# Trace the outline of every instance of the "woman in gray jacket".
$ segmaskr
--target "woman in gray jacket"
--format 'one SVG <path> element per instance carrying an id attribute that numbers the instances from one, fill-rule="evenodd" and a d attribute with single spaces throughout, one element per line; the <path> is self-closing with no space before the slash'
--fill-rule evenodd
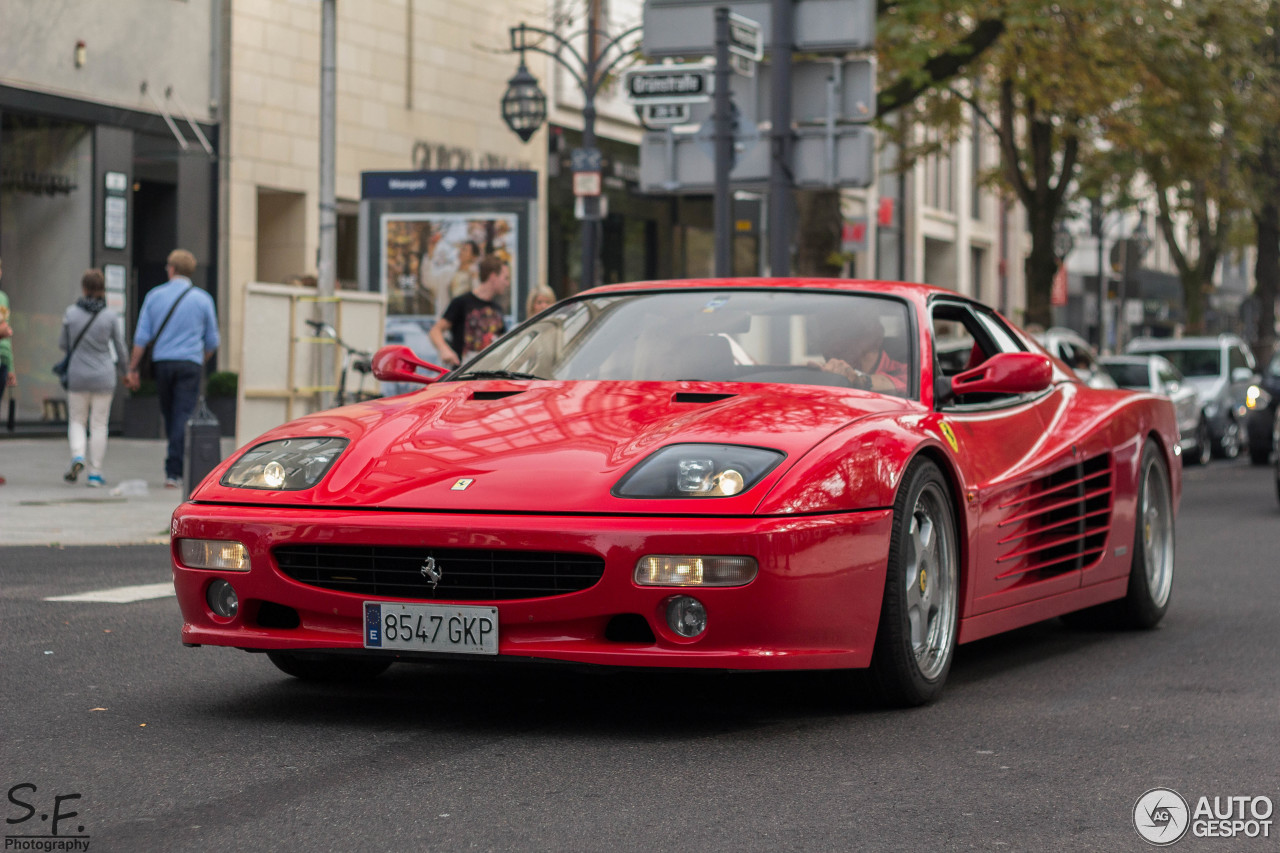
<path id="1" fill-rule="evenodd" d="M 72 350 L 68 368 L 68 435 L 72 461 L 63 479 L 74 483 L 85 466 L 86 440 L 86 420 L 88 424 L 88 487 L 100 487 L 104 483 L 102 468 L 106 449 L 110 408 L 118 376 L 124 376 L 128 356 L 118 315 L 106 306 L 104 276 L 99 269 L 88 269 L 82 279 L 83 296 L 65 311 L 59 346 L 65 351 Z"/>

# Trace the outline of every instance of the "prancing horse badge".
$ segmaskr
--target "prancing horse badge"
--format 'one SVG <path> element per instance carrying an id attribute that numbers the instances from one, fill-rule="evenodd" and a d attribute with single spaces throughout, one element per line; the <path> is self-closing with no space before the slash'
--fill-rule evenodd
<path id="1" fill-rule="evenodd" d="M 451 490 L 465 490 L 475 482 L 473 478 L 460 478 L 452 485 Z"/>
<path id="2" fill-rule="evenodd" d="M 433 590 L 437 588 L 438 584 L 443 576 L 443 572 L 432 556 L 428 556 L 425 561 L 420 570 L 421 574 L 431 583 Z"/>

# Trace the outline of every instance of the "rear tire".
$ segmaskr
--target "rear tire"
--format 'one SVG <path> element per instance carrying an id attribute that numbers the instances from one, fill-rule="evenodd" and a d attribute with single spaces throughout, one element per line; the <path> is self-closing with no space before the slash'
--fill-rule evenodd
<path id="1" fill-rule="evenodd" d="M 268 651 L 266 657 L 279 669 L 286 674 L 305 681 L 334 683 L 363 681 L 375 678 L 387 670 L 393 662 L 385 659 L 350 656 L 303 656 L 296 653 L 280 651 Z"/>
<path id="2" fill-rule="evenodd" d="M 1062 621 L 1073 628 L 1091 630 L 1128 629 L 1151 629 L 1162 619 L 1167 610 L 1172 590 L 1174 561 L 1174 523 L 1169 475 L 1162 454 L 1151 440 L 1146 440 L 1141 457 L 1131 567 L 1126 595 L 1121 599 L 1063 615 Z"/>
<path id="3" fill-rule="evenodd" d="M 941 692 L 953 659 L 956 645 L 959 604 L 959 553 L 955 513 L 947 483 L 937 465 L 920 457 L 908 467 L 894 505 L 893 526 L 882 606 L 870 671 L 879 696 L 889 705 L 914 706 L 930 702 Z"/>
<path id="4" fill-rule="evenodd" d="M 1120 622 L 1124 627 L 1152 629 L 1163 617 L 1168 608 L 1174 578 L 1174 520 L 1170 478 L 1161 453 L 1152 441 L 1148 440 L 1144 446 L 1139 472 L 1139 487 L 1132 563 L 1127 594 L 1121 602 Z"/>

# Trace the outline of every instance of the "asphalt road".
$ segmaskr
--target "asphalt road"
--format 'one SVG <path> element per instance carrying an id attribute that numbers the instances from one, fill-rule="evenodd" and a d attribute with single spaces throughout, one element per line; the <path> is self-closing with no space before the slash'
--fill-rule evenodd
<path id="1" fill-rule="evenodd" d="M 560 851 L 1145 850 L 1131 820 L 1136 799 L 1153 787 L 1171 787 L 1195 806 L 1199 797 L 1265 796 L 1280 803 L 1280 573 L 1275 572 L 1280 512 L 1269 470 L 1218 462 L 1186 472 L 1173 605 L 1159 629 L 1141 634 L 1076 630 L 1056 620 L 961 648 L 943 699 L 921 710 L 889 712 L 861 700 L 847 678 L 826 674 L 708 675 L 582 671 L 551 666 L 452 668 L 400 665 L 366 687 L 312 687 L 279 674 L 263 657 L 226 649 L 185 649 L 179 642 L 180 617 L 172 597 L 125 603 L 45 602 L 46 597 L 167 580 L 166 547 L 0 548 L 0 778 L 3 849 L 86 849 L 98 851 L 372 851 L 553 850 Z M 1184 837 L 1177 850 L 1280 850 L 1280 814 L 1266 839 Z M 51 837 L 55 821 L 60 847 L 20 846 L 26 836 Z"/>

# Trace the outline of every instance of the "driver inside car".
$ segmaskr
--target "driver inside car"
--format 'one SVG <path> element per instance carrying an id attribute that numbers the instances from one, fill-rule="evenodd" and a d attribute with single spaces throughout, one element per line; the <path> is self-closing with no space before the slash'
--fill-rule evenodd
<path id="1" fill-rule="evenodd" d="M 817 318 L 820 350 L 825 362 L 811 364 L 825 371 L 846 377 L 854 388 L 904 396 L 907 388 L 907 365 L 892 358 L 884 349 L 885 331 L 878 318 L 869 314 L 856 314 L 850 319 L 846 316 L 822 316 Z"/>

